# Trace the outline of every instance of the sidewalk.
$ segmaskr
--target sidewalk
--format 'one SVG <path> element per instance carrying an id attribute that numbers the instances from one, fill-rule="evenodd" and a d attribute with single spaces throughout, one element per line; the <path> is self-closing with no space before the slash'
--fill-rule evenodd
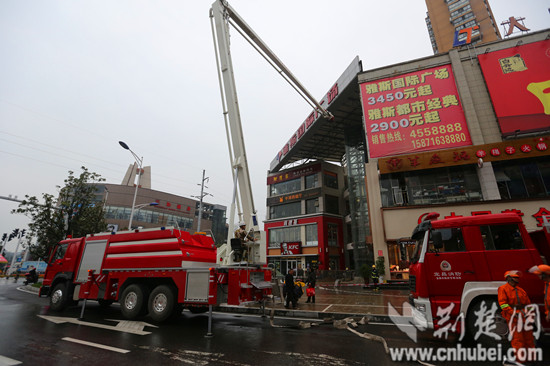
<path id="1" fill-rule="evenodd" d="M 333 318 L 338 319 L 349 317 L 367 317 L 370 321 L 381 322 L 390 322 L 388 314 L 388 302 L 401 314 L 403 302 L 408 302 L 408 290 L 401 288 L 394 289 L 384 285 L 380 290 L 368 289 L 361 284 L 344 283 L 336 287 L 334 283 L 323 282 L 316 285 L 316 304 L 306 303 L 307 297 L 304 293 L 298 302 L 298 309 L 284 309 L 284 302 L 279 295 L 279 291 L 275 287 L 273 290 L 275 301 L 266 303 L 265 315 L 270 315 L 273 308 L 275 316 L 299 317 L 317 319 Z M 241 313 L 264 314 L 259 304 L 252 304 L 245 306 L 231 306 L 223 305 L 215 308 L 220 311 Z"/>

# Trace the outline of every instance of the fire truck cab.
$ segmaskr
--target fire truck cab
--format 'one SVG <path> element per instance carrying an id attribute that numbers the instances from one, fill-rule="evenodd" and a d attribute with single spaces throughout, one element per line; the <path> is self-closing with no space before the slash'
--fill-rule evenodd
<path id="1" fill-rule="evenodd" d="M 523 274 L 520 285 L 528 294 L 532 303 L 543 304 L 543 283 L 538 277 L 528 271 L 531 267 L 542 263 L 541 253 L 536 248 L 520 217 L 514 213 L 481 215 L 477 216 L 437 219 L 439 214 L 428 214 L 426 219 L 415 228 L 412 237 L 417 242 L 410 271 L 410 300 L 416 311 L 412 312 L 415 324 L 432 329 L 438 329 L 441 318 L 438 314 L 438 310 L 452 307 L 450 315 L 452 323 L 462 314 L 465 318 L 466 331 L 470 332 L 474 329 L 475 317 L 474 313 L 481 308 L 483 301 L 489 310 L 494 302 L 497 305 L 498 288 L 505 283 L 504 273 L 509 270 L 520 270 Z M 507 324 L 498 314 L 495 320 L 495 332 L 503 334 L 507 333 Z"/>

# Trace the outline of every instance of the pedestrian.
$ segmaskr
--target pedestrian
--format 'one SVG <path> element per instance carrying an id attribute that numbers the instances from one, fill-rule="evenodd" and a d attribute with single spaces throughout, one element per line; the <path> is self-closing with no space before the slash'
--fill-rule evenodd
<path id="1" fill-rule="evenodd" d="M 307 276 L 306 283 L 307 287 L 306 292 L 308 298 L 306 302 L 307 303 L 315 303 L 315 291 L 316 279 L 316 275 L 314 270 L 308 267 L 307 270 Z"/>
<path id="2" fill-rule="evenodd" d="M 293 309 L 297 309 L 297 301 L 295 285 L 294 280 L 294 270 L 290 269 L 285 277 L 286 298 L 285 307 L 285 308 L 289 308 L 290 303 L 292 302 Z"/>
<path id="3" fill-rule="evenodd" d="M 525 352 L 518 352 L 520 349 L 535 348 L 532 326 L 528 331 L 526 326 L 528 321 L 524 310 L 527 305 L 532 304 L 527 294 L 522 288 L 518 286 L 520 280 L 521 272 L 517 270 L 511 270 L 504 273 L 504 278 L 508 282 L 498 288 L 498 301 L 502 310 L 501 314 L 506 320 L 509 326 L 509 329 L 512 334 L 511 346 L 515 349 L 516 355 L 521 356 Z M 518 357 L 518 362 L 524 362 L 524 359 Z"/>
<path id="4" fill-rule="evenodd" d="M 544 294 L 545 316 L 546 322 L 550 322 L 550 266 L 542 264 L 542 265 L 535 266 L 532 270 L 532 272 L 538 275 L 544 283 Z"/>
<path id="5" fill-rule="evenodd" d="M 303 279 L 304 273 L 304 271 L 302 267 L 301 268 L 301 264 L 298 264 L 297 273 L 297 278 Z"/>

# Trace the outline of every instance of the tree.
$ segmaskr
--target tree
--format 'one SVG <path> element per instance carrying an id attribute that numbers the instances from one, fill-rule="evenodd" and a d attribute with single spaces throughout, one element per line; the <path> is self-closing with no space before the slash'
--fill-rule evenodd
<path id="1" fill-rule="evenodd" d="M 99 174 L 88 171 L 86 167 L 81 167 L 82 171 L 79 176 L 75 176 L 73 171 L 69 171 L 69 176 L 64 181 L 64 187 L 57 186 L 59 193 L 58 198 L 46 193 L 42 194 L 43 201 L 41 204 L 35 196 L 25 196 L 25 200 L 12 212 L 26 215 L 30 220 L 29 229 L 26 237 L 30 252 L 33 256 L 46 260 L 52 247 L 68 235 L 79 237 L 106 230 L 106 223 L 104 217 L 103 202 L 95 200 L 97 189 L 96 183 L 106 181 Z M 36 238 L 36 244 L 30 244 L 31 238 Z"/>

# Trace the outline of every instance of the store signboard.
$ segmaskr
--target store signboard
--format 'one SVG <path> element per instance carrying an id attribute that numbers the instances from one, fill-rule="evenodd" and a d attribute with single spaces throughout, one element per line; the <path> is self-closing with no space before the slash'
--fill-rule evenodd
<path id="1" fill-rule="evenodd" d="M 478 58 L 491 98 L 498 120 L 502 134 L 505 136 L 550 130 L 550 62 L 550 39 L 514 47 L 502 50 L 480 54 Z"/>
<path id="2" fill-rule="evenodd" d="M 366 128 L 369 157 L 374 158 L 403 154 L 414 152 L 438 150 L 471 145 L 471 140 L 455 83 L 451 65 L 449 64 L 393 77 L 360 83 L 361 98 Z"/>
<path id="3" fill-rule="evenodd" d="M 301 242 L 285 242 L 281 243 L 281 255 L 297 255 L 301 254 Z"/>

